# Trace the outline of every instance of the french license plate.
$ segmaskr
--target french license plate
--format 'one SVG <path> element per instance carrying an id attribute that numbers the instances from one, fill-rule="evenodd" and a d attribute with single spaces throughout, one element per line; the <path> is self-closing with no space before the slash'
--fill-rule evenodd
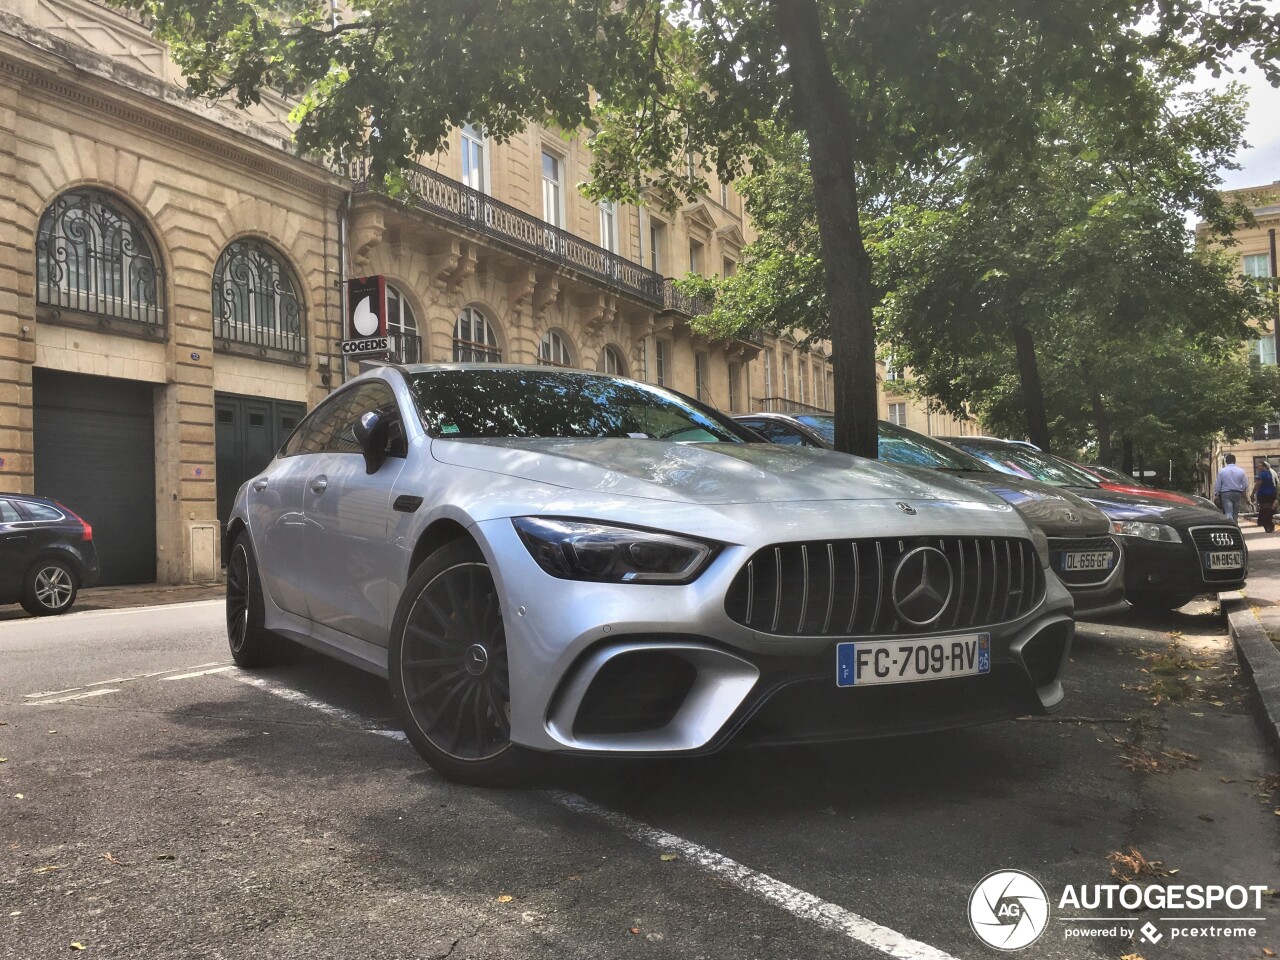
<path id="1" fill-rule="evenodd" d="M 988 632 L 931 639 L 906 639 L 887 641 L 860 641 L 842 642 L 837 645 L 837 686 L 843 687 L 912 682 L 990 673 L 991 667 L 991 638 Z"/>
<path id="2" fill-rule="evenodd" d="M 1062 572 L 1094 571 L 1111 569 L 1114 561 L 1112 553 L 1108 551 L 1097 551 L 1093 552 L 1067 552 L 1062 555 Z"/>
<path id="3" fill-rule="evenodd" d="M 1231 569 L 1243 567 L 1243 557 L 1241 551 L 1212 551 L 1204 554 L 1206 568 L 1210 570 Z"/>

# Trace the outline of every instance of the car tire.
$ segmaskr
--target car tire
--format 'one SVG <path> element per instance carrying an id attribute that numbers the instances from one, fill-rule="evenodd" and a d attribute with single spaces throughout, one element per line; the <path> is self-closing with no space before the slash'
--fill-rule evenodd
<path id="1" fill-rule="evenodd" d="M 242 668 L 253 668 L 277 665 L 286 659 L 285 641 L 265 628 L 264 603 L 258 569 L 248 534 L 242 531 L 234 541 L 227 563 L 226 616 L 229 647 L 235 663 Z"/>
<path id="2" fill-rule="evenodd" d="M 390 637 L 389 678 L 393 706 L 410 742 L 425 760 L 447 779 L 474 786 L 503 787 L 528 783 L 536 754 L 510 741 L 510 680 L 500 600 L 488 566 L 478 546 L 467 537 L 450 542 L 428 557 L 410 577 L 397 608 Z"/>
<path id="3" fill-rule="evenodd" d="M 24 609 L 33 616 L 46 616 L 64 613 L 72 607 L 78 592 L 79 582 L 74 568 L 64 560 L 52 557 L 46 557 L 38 560 L 28 569 L 23 582 L 23 589 L 20 601 Z"/>

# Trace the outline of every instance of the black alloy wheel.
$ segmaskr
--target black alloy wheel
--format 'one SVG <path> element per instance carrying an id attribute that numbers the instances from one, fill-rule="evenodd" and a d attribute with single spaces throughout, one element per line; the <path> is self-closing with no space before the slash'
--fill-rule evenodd
<path id="1" fill-rule="evenodd" d="M 393 699 L 408 737 L 424 758 L 448 778 L 477 785 L 498 786 L 522 781 L 529 754 L 511 742 L 509 668 L 501 605 L 493 577 L 477 546 L 468 539 L 449 543 L 415 570 L 402 596 L 393 627 L 389 666 Z"/>
<path id="2" fill-rule="evenodd" d="M 228 640 L 232 656 L 237 665 L 247 668 L 273 665 L 283 660 L 283 641 L 264 627 L 264 606 L 256 563 L 247 532 L 242 532 L 235 541 L 227 564 L 226 617 Z"/>

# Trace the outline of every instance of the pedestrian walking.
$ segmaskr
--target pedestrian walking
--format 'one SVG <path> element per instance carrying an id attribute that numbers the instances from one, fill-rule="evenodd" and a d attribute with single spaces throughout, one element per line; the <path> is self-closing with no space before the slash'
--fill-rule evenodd
<path id="1" fill-rule="evenodd" d="M 1217 475 L 1214 486 L 1215 501 L 1220 501 L 1220 506 L 1227 518 L 1237 522 L 1240 514 L 1241 503 L 1249 486 L 1248 478 L 1243 469 L 1236 465 L 1234 454 L 1226 454 L 1225 464 Z"/>
<path id="2" fill-rule="evenodd" d="M 1269 533 L 1274 531 L 1274 513 L 1277 495 L 1276 478 L 1274 473 L 1268 462 L 1263 461 L 1260 466 L 1251 495 L 1255 499 L 1258 506 L 1258 525 Z"/>

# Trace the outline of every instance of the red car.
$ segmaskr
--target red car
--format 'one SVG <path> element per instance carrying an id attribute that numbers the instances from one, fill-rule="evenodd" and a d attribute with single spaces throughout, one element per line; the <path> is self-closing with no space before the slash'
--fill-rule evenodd
<path id="1" fill-rule="evenodd" d="M 1078 467 L 1096 478 L 1103 489 L 1155 498 L 1182 504 L 1203 505 L 1201 502 L 1181 494 L 1152 487 L 1141 483 L 1123 473 L 1107 467 L 1074 464 Z"/>

